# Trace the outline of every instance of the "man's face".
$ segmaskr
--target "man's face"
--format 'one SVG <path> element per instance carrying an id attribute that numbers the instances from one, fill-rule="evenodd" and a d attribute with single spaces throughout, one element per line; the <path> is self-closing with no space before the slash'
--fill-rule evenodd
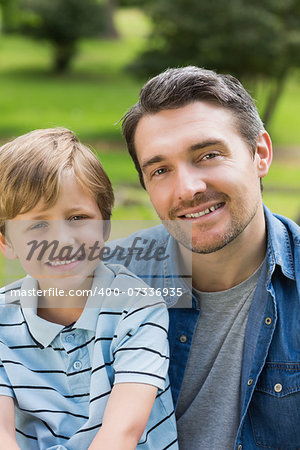
<path id="1" fill-rule="evenodd" d="M 144 116 L 138 123 L 135 135 L 135 143 L 138 159 L 143 172 L 145 185 L 152 203 L 158 214 L 174 237 L 186 247 L 198 253 L 209 253 L 217 251 L 234 240 L 243 233 L 254 233 L 257 225 L 258 209 L 262 203 L 260 188 L 260 178 L 266 174 L 270 161 L 266 162 L 266 153 L 264 137 L 254 157 L 249 147 L 240 135 L 233 114 L 224 108 L 211 103 L 198 101 L 181 108 L 162 111 L 158 113 Z"/>

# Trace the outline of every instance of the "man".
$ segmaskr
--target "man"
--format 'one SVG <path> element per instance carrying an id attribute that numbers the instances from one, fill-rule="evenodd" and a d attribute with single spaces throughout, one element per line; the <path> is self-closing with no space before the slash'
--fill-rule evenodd
<path id="1" fill-rule="evenodd" d="M 273 215 L 262 203 L 261 180 L 268 172 L 272 157 L 272 145 L 251 97 L 235 78 L 195 67 L 168 70 L 152 79 L 142 88 L 139 101 L 123 118 L 123 131 L 129 151 L 137 169 L 142 186 L 146 189 L 163 225 L 140 232 L 111 244 L 127 250 L 127 267 L 146 280 L 149 285 L 161 291 L 170 309 L 170 326 L 169 333 L 171 356 L 169 375 L 176 412 L 180 450 L 212 450 L 271 448 L 285 450 L 300 449 L 300 347 L 299 324 L 300 260 L 300 228 L 289 219 Z M 125 262 L 115 250 L 114 262 Z M 156 257 L 150 258 L 147 245 Z M 165 254 L 153 251 L 165 248 Z"/>

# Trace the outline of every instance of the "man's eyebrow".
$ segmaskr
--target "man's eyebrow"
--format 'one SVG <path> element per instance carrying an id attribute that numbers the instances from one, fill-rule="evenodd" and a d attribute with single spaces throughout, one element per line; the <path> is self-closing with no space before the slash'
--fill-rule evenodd
<path id="1" fill-rule="evenodd" d="M 155 155 L 155 156 L 144 162 L 141 167 L 143 171 L 148 167 L 156 163 L 158 163 L 164 160 L 165 158 L 161 155 Z"/>
<path id="2" fill-rule="evenodd" d="M 190 151 L 194 151 L 198 150 L 212 146 L 220 145 L 225 146 L 225 143 L 221 140 L 210 140 L 212 139 L 204 141 L 191 145 L 188 149 Z M 147 160 L 142 164 L 141 168 L 143 171 L 148 167 L 154 164 L 159 163 L 165 160 L 166 158 L 162 155 L 156 155 L 154 156 L 148 160 Z"/>
<path id="3" fill-rule="evenodd" d="M 194 151 L 209 147 L 214 146 L 220 145 L 225 146 L 225 143 L 221 140 L 208 140 L 204 141 L 191 145 L 189 148 L 190 151 Z"/>

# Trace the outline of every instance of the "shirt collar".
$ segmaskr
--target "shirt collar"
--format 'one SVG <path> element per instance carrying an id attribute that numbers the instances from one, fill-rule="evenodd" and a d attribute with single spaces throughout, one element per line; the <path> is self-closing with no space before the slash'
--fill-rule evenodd
<path id="1" fill-rule="evenodd" d="M 28 276 L 23 281 L 21 287 L 22 296 L 21 297 L 21 303 L 22 311 L 30 333 L 34 341 L 42 348 L 48 347 L 53 340 L 66 326 L 46 321 L 37 315 L 37 306 L 38 298 L 36 294 L 38 288 L 38 284 L 36 280 Z M 95 270 L 93 282 L 91 289 L 92 294 L 88 298 L 83 311 L 81 315 L 73 327 L 88 330 L 94 332 L 96 328 L 98 313 L 105 296 L 98 294 L 100 289 L 105 290 L 111 283 L 114 277 L 114 273 L 101 262 Z"/>
<path id="2" fill-rule="evenodd" d="M 267 257 L 269 268 L 269 274 L 273 274 L 276 264 L 280 266 L 283 274 L 291 279 L 295 279 L 295 268 L 293 260 L 293 255 L 288 228 L 284 222 L 288 223 L 288 219 L 278 215 L 274 215 L 265 205 L 264 207 L 267 229 Z"/>
<path id="3" fill-rule="evenodd" d="M 285 218 L 281 216 L 275 215 L 265 206 L 264 207 L 267 229 L 267 240 L 268 244 L 267 257 L 267 261 L 269 268 L 268 275 L 272 274 L 275 268 L 276 264 L 280 266 L 284 275 L 291 279 L 295 279 L 295 269 L 293 261 L 291 245 L 288 231 L 286 226 L 282 221 L 291 223 Z M 192 307 L 193 303 L 190 289 L 187 284 L 181 276 L 178 261 L 178 257 L 173 255 L 178 255 L 178 245 L 175 239 L 170 234 L 167 243 L 167 255 L 171 255 L 173 256 L 164 261 L 164 266 L 165 286 L 168 287 L 168 278 L 176 278 L 176 286 L 182 287 L 183 297 L 177 301 L 176 297 L 165 296 L 168 307 L 176 306 L 179 307 L 182 300 L 182 307 Z"/>

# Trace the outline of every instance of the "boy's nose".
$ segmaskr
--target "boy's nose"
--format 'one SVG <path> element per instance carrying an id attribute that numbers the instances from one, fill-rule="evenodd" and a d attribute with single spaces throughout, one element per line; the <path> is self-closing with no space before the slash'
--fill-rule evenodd
<path id="1" fill-rule="evenodd" d="M 64 247 L 65 246 L 73 246 L 75 242 L 75 237 L 72 232 L 71 228 L 68 221 L 58 220 L 60 221 L 53 221 L 52 228 L 51 226 L 51 231 L 48 236 L 48 240 L 50 239 L 53 241 L 58 241 L 58 244 L 60 248 Z"/>

